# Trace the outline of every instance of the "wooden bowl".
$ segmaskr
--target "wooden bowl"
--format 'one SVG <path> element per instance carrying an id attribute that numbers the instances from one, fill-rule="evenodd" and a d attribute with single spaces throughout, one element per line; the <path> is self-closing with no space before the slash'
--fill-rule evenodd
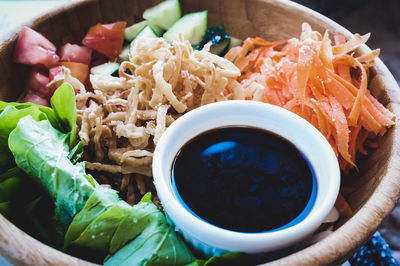
<path id="1" fill-rule="evenodd" d="M 323 240 L 300 251 L 273 262 L 282 265 L 303 265 L 340 264 L 351 256 L 377 229 L 383 220 L 393 209 L 400 195 L 400 166 L 398 162 L 400 153 L 400 144 L 399 119 L 396 123 L 379 141 L 379 148 L 371 152 L 359 166 L 360 170 L 356 181 L 357 189 L 348 198 L 354 214 L 350 219 L 339 221 L 335 232 Z M 289 1 L 275 0 L 180 0 L 184 12 L 208 10 L 210 25 L 225 25 L 229 34 L 243 39 L 249 36 L 260 36 L 269 40 L 273 40 L 299 36 L 302 22 L 308 22 L 314 29 L 323 33 L 326 29 L 342 32 L 345 36 L 350 37 L 350 32 L 331 20 L 309 9 Z M 58 46 L 66 42 L 79 43 L 89 28 L 96 23 L 109 23 L 119 20 L 126 20 L 128 25 L 141 20 L 141 12 L 161 1 L 147 0 L 85 0 L 87 1 L 72 2 L 67 5 L 30 22 L 29 26 L 40 32 Z M 88 263 L 42 244 L 21 231 L 0 215 L 0 253 L 15 264 L 42 265 L 80 265 Z M 12 54 L 19 29 L 15 29 L 15 33 L 0 42 L 0 99 L 9 101 L 15 99 L 23 90 L 28 71 L 27 67 L 12 63 Z M 400 95 L 399 88 L 395 80 L 381 60 L 376 59 L 370 83 L 371 93 L 400 118 Z M 361 54 L 371 51 L 366 45 L 357 51 Z"/>

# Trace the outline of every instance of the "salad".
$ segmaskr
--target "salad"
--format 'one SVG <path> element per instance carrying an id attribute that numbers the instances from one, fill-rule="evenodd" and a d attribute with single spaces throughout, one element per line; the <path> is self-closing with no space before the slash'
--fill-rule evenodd
<path id="1" fill-rule="evenodd" d="M 368 40 L 368 36 L 355 36 L 347 42 L 342 34 L 335 34 L 333 45 L 327 33 L 323 36 L 304 23 L 300 38 L 271 42 L 258 37 L 242 41 L 228 35 L 223 26 L 209 27 L 207 10 L 182 15 L 178 0 L 169 0 L 145 11 L 143 15 L 144 20 L 128 27 L 124 21 L 92 26 L 82 41 L 82 45 L 68 43 L 58 48 L 38 32 L 24 26 L 15 48 L 14 61 L 32 67 L 26 86 L 26 93 L 19 102 L 0 102 L 0 167 L 7 170 L 0 174 L 0 190 L 8 193 L 1 193 L 0 212 L 22 229 L 45 243 L 81 258 L 110 265 L 140 265 L 145 264 L 200 265 L 224 262 L 254 264 L 254 258 L 242 253 L 231 253 L 205 261 L 198 258 L 167 222 L 152 181 L 151 165 L 153 149 L 166 128 L 183 114 L 197 107 L 218 101 L 241 99 L 263 101 L 283 107 L 303 117 L 319 129 L 331 144 L 337 156 L 344 175 L 356 167 L 357 154 L 366 152 L 365 146 L 374 147 L 374 137 L 384 134 L 394 123 L 394 115 L 376 100 L 368 91 L 368 70 L 380 50 L 356 58 L 353 51 Z M 352 212 L 343 195 L 339 195 L 336 206 L 343 216 L 351 216 Z"/>

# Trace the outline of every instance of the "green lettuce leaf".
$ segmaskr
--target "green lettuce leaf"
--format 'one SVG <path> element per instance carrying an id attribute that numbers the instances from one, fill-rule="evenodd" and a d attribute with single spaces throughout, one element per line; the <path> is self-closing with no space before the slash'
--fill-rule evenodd
<path id="1" fill-rule="evenodd" d="M 45 193 L 38 183 L 33 180 L 23 171 L 19 167 L 14 167 L 0 175 L 0 213 L 2 214 L 22 230 L 39 240 L 47 244 L 52 245 L 54 244 L 53 238 L 55 230 L 55 226 L 53 222 L 54 205 L 50 199 L 44 195 Z"/>
<path id="2" fill-rule="evenodd" d="M 37 105 L 30 103 L 8 103 L 0 101 L 0 165 L 0 169 L 7 169 L 15 166 L 14 159 L 8 147 L 8 137 L 10 133 L 16 126 L 19 120 L 23 117 L 29 115 L 37 121 L 44 120 L 50 120 L 55 126 L 59 126 L 56 116 L 53 110 L 49 108 L 42 106 Z"/>
<path id="3" fill-rule="evenodd" d="M 6 111 L 7 119 L 13 116 L 13 122 L 6 121 L 8 128 L 4 135 L 3 142 L 7 139 L 8 147 L 14 157 L 17 168 L 10 170 L 16 173 L 21 170 L 27 174 L 45 190 L 53 205 L 49 207 L 41 196 L 34 198 L 21 207 L 21 213 L 25 213 L 29 222 L 38 233 L 48 238 L 55 238 L 56 247 L 65 238 L 64 247 L 76 246 L 95 250 L 104 256 L 108 255 L 106 263 L 110 265 L 119 264 L 139 265 L 146 264 L 150 265 L 155 264 L 181 265 L 193 262 L 195 258 L 182 240 L 175 232 L 174 228 L 168 224 L 164 216 L 151 201 L 151 195 L 146 195 L 141 202 L 133 207 L 119 199 L 116 191 L 106 188 L 100 187 L 92 177 L 86 174 L 84 163 L 74 163 L 82 153 L 82 142 L 75 145 L 76 139 L 76 130 L 75 95 L 71 93 L 72 87 L 63 84 L 56 92 L 51 101 L 54 110 L 30 104 L 22 104 L 12 103 L 5 106 L 0 105 L 1 115 Z M 53 234 L 50 225 L 43 222 L 35 211 L 42 205 L 55 211 L 52 220 L 56 226 Z M 10 172 L 0 176 L 1 182 L 15 192 L 18 182 Z M 5 201 L 0 206 L 0 211 L 9 214 L 13 201 Z M 8 200 L 9 195 L 4 194 L 4 199 Z M 14 116 L 12 112 L 19 113 Z"/>
<path id="4" fill-rule="evenodd" d="M 216 256 L 212 257 L 207 260 L 204 260 L 198 259 L 186 266 L 208 266 L 215 265 L 222 266 L 227 265 L 225 266 L 235 265 L 240 266 L 238 265 L 248 266 L 253 265 L 257 265 L 256 257 L 246 253 L 240 252 L 233 252 L 218 256 Z"/>
<path id="5" fill-rule="evenodd" d="M 67 142 L 69 135 L 62 133 L 54 128 L 48 120 L 36 121 L 30 115 L 19 120 L 15 129 L 9 134 L 8 145 L 14 156 L 17 165 L 25 172 L 35 180 L 41 184 L 54 201 L 55 207 L 54 219 L 58 226 L 57 231 L 57 236 L 62 239 L 75 214 L 81 210 L 90 196 L 94 191 L 97 184 L 91 176 L 86 174 L 84 163 L 78 163 L 74 165 L 68 158 L 69 152 L 69 146 Z"/>
<path id="6" fill-rule="evenodd" d="M 74 147 L 76 140 L 76 118 L 77 120 L 76 108 L 75 93 L 73 88 L 69 83 L 64 83 L 56 90 L 51 98 L 51 105 L 57 116 L 61 122 L 61 124 L 64 128 L 63 132 L 70 132 L 70 136 L 69 145 L 71 148 Z"/>
<path id="7" fill-rule="evenodd" d="M 17 177 L 10 177 L 0 183 L 0 202 L 3 202 L 11 200 L 14 196 L 15 197 L 20 187 L 21 180 Z"/>
<path id="8" fill-rule="evenodd" d="M 10 133 L 16 126 L 19 120 L 29 114 L 35 121 L 48 120 L 53 127 L 65 133 L 70 133 L 69 144 L 71 148 L 75 145 L 76 139 L 76 112 L 75 95 L 72 86 L 67 83 L 64 83 L 57 89 L 51 99 L 52 109 L 47 107 L 30 103 L 26 103 L 8 102 L 0 101 L 0 169 L 7 169 L 15 166 L 14 159 L 8 147 L 8 137 Z"/>
<path id="9" fill-rule="evenodd" d="M 9 169 L 5 172 L 1 174 L 0 175 L 0 182 L 1 182 L 9 178 L 14 177 L 19 177 L 23 175 L 26 175 L 24 171 L 23 171 L 19 168 L 18 167 L 14 167 Z"/>
<path id="10" fill-rule="evenodd" d="M 20 119 L 24 117 L 29 116 L 37 121 L 48 120 L 53 127 L 66 133 L 70 132 L 70 126 L 63 125 L 61 118 L 65 112 L 61 111 L 57 114 L 53 109 L 31 103 L 4 102 L 0 101 L 0 169 L 7 171 L 0 175 L 0 202 L 3 203 L 0 212 L 4 215 L 20 228 L 45 243 L 51 244 L 54 237 L 51 232 L 55 232 L 52 216 L 54 213 L 54 204 L 47 196 L 43 196 L 45 193 L 42 187 L 36 182 L 30 179 L 23 170 L 15 166 L 15 159 L 9 148 L 8 143 L 9 134 L 17 125 Z M 67 85 L 63 85 L 61 90 L 57 90 L 56 97 L 60 97 L 60 93 L 66 94 L 67 103 L 73 103 L 72 108 L 68 108 L 68 112 L 75 112 L 75 98 L 71 96 L 70 90 L 74 90 Z M 82 153 L 82 148 L 78 144 L 70 158 L 76 161 Z M 58 110 L 63 110 L 62 105 L 65 104 L 55 100 L 52 105 Z"/>
<path id="11" fill-rule="evenodd" d="M 105 261 L 104 265 L 186 265 L 195 260 L 189 249 L 176 233 L 173 227 L 165 223 L 158 223 L 154 221 L 147 226 L 140 235 L 122 248 L 107 260 Z"/>
<path id="12" fill-rule="evenodd" d="M 65 236 L 64 243 L 64 250 L 73 242 L 78 239 L 84 230 L 98 217 L 103 213 L 109 209 L 116 203 L 119 201 L 119 198 L 116 191 L 111 189 L 106 188 L 99 186 L 95 191 L 89 198 L 84 207 L 74 218 Z"/>
<path id="13" fill-rule="evenodd" d="M 66 234 L 64 247 L 75 246 L 95 250 L 104 256 L 108 254 L 105 265 L 118 265 L 122 264 L 131 265 L 155 264 L 178 265 L 188 264 L 196 259 L 191 252 L 181 239 L 177 236 L 175 230 L 167 222 L 165 217 L 152 202 L 150 193 L 146 194 L 138 204 L 131 206 L 117 197 L 117 192 L 107 188 L 97 188 L 95 192 L 90 197 L 82 211 L 76 215 Z"/>
<path id="14" fill-rule="evenodd" d="M 83 151 L 84 145 L 82 141 L 79 141 L 70 151 L 68 157 L 74 165 L 79 159 L 80 159 L 83 153 Z"/>

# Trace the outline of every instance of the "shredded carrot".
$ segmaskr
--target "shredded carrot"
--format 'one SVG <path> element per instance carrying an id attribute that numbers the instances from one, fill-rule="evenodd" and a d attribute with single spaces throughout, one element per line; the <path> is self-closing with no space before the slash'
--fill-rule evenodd
<path id="1" fill-rule="evenodd" d="M 346 39 L 344 35 L 340 32 L 336 32 L 336 34 L 334 36 L 335 45 L 341 45 L 345 43 L 346 43 Z"/>
<path id="2" fill-rule="evenodd" d="M 300 38 L 270 42 L 259 37 L 246 39 L 242 47 L 232 48 L 225 57 L 236 65 L 242 73 L 238 80 L 244 88 L 251 88 L 255 82 L 258 87 L 265 88 L 264 96 L 256 95 L 247 99 L 259 100 L 280 106 L 301 116 L 315 126 L 326 138 L 331 145 L 337 157 L 342 171 L 347 172 L 352 168 L 356 167 L 355 161 L 358 153 L 367 154 L 365 147 L 372 148 L 377 147 L 376 142 L 370 140 L 380 134 L 384 134 L 394 123 L 395 118 L 392 112 L 385 108 L 368 90 L 368 69 L 379 54 L 380 50 L 375 50 L 370 53 L 356 57 L 354 51 L 368 40 L 370 33 L 363 36 L 355 35 L 347 41 L 342 33 L 336 33 L 333 37 L 333 44 L 327 32 L 323 35 L 311 29 L 310 25 L 304 22 Z"/>
<path id="3" fill-rule="evenodd" d="M 229 50 L 227 54 L 226 53 L 225 58 L 231 61 L 235 60 L 240 53 L 240 52 L 242 49 L 242 47 L 238 46 L 236 47 L 235 47 Z"/>
<path id="4" fill-rule="evenodd" d="M 320 56 L 321 60 L 326 68 L 332 71 L 334 70 L 333 61 L 332 63 L 333 57 L 332 48 L 331 44 L 331 40 L 329 38 L 328 33 L 327 31 L 324 35 L 321 45 L 321 51 Z"/>
<path id="5" fill-rule="evenodd" d="M 337 64 L 337 71 L 338 75 L 344 79 L 349 82 L 353 81 L 352 80 L 350 72 L 350 67 L 348 65 L 342 64 Z"/>
<path id="6" fill-rule="evenodd" d="M 371 52 L 371 53 L 357 57 L 357 60 L 362 63 L 368 63 L 374 61 L 375 58 L 379 56 L 380 52 L 380 49 L 376 49 Z"/>
<path id="7" fill-rule="evenodd" d="M 354 35 L 354 38 L 351 39 L 347 42 L 343 44 L 334 46 L 333 45 L 332 50 L 333 54 L 345 54 L 352 51 L 361 45 L 367 42 L 370 36 L 370 33 L 361 36 L 357 34 Z"/>

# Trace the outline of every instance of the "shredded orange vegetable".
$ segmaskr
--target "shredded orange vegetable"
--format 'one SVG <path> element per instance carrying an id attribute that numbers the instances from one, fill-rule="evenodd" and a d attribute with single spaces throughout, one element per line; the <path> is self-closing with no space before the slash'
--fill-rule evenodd
<path id="1" fill-rule="evenodd" d="M 327 31 L 323 36 L 304 22 L 300 38 L 293 38 L 288 40 L 269 42 L 258 37 L 246 39 L 242 47 L 234 47 L 224 56 L 236 65 L 242 73 L 239 80 L 243 87 L 252 90 L 254 83 L 264 87 L 264 96 L 262 101 L 283 107 L 303 117 L 315 126 L 328 140 L 336 154 L 342 171 L 346 173 L 352 168 L 356 166 L 355 161 L 358 153 L 366 154 L 366 147 L 376 147 L 376 143 L 368 140 L 380 134 L 384 134 L 388 128 L 394 124 L 394 115 L 374 98 L 368 90 L 368 69 L 373 61 L 380 53 L 379 49 L 373 51 L 369 54 L 355 57 L 354 50 L 367 41 L 370 35 L 356 35 L 351 39 L 347 41 L 341 33 L 335 33 L 333 45 Z"/>

